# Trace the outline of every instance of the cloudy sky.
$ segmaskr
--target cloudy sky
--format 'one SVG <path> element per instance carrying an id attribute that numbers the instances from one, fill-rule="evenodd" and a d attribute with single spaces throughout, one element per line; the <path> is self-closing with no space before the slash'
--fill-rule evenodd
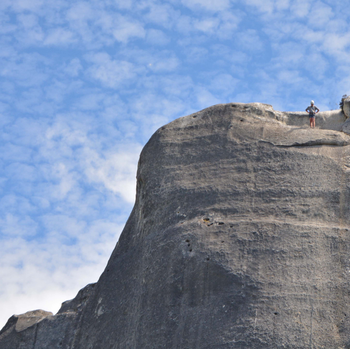
<path id="1" fill-rule="evenodd" d="M 74 297 L 78 290 L 88 283 L 97 281 L 116 243 L 134 203 L 136 166 L 140 150 L 157 128 L 170 121 L 217 103 L 238 102 L 261 102 L 272 104 L 276 110 L 304 111 L 312 97 L 321 110 L 337 109 L 341 95 L 350 93 L 350 12 L 340 0 L 140 0 L 0 0 L 0 328 L 10 316 L 39 308 L 56 312 L 63 301 Z"/>

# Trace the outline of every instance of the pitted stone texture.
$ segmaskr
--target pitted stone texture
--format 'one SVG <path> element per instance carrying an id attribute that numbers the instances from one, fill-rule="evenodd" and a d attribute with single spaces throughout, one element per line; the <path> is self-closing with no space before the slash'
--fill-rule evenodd
<path id="1" fill-rule="evenodd" d="M 309 129 L 307 113 L 282 113 L 265 104 L 235 104 L 215 106 L 177 120 L 161 128 L 154 134 L 141 153 L 137 176 L 137 196 L 134 208 L 105 270 L 94 287 L 81 293 L 75 300 L 63 305 L 62 311 L 19 333 L 13 330 L 12 322 L 0 336 L 0 349 L 29 349 L 54 348 L 69 349 L 194 349 L 257 349 L 348 348 L 350 340 L 350 184 L 350 136 L 341 131 L 345 118 L 340 111 L 324 113 L 316 129 Z"/>

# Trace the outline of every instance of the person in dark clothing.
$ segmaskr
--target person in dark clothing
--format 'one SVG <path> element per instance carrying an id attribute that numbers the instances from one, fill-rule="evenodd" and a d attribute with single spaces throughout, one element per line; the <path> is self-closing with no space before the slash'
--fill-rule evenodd
<path id="1" fill-rule="evenodd" d="M 314 128 L 315 126 L 315 115 L 320 111 L 318 107 L 314 105 L 314 101 L 312 99 L 311 101 L 311 105 L 306 108 L 306 112 L 310 113 L 309 114 L 310 128 Z"/>

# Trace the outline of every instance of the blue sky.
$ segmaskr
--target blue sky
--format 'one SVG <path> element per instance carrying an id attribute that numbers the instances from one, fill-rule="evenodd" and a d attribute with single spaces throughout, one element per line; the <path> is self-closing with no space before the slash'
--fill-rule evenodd
<path id="1" fill-rule="evenodd" d="M 134 202 L 136 166 L 140 150 L 157 128 L 179 117 L 218 103 L 237 102 L 260 102 L 272 104 L 276 110 L 291 111 L 305 110 L 312 98 L 321 110 L 337 109 L 341 95 L 350 93 L 350 47 L 349 12 L 342 1 L 286 0 L 90 0 L 86 1 L 50 0 L 0 0 L 0 321 L 0 328 L 11 315 L 39 308 L 56 312 L 61 302 L 74 297 L 78 290 L 88 283 L 97 281 L 117 241 Z"/>

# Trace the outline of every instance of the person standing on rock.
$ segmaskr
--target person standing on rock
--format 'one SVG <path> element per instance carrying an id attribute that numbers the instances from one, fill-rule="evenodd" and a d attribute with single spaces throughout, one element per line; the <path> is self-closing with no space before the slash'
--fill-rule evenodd
<path id="1" fill-rule="evenodd" d="M 306 112 L 308 112 L 309 113 L 310 127 L 313 128 L 315 127 L 315 115 L 319 112 L 319 108 L 318 107 L 314 105 L 314 101 L 312 99 L 311 101 L 311 105 L 306 108 Z"/>

